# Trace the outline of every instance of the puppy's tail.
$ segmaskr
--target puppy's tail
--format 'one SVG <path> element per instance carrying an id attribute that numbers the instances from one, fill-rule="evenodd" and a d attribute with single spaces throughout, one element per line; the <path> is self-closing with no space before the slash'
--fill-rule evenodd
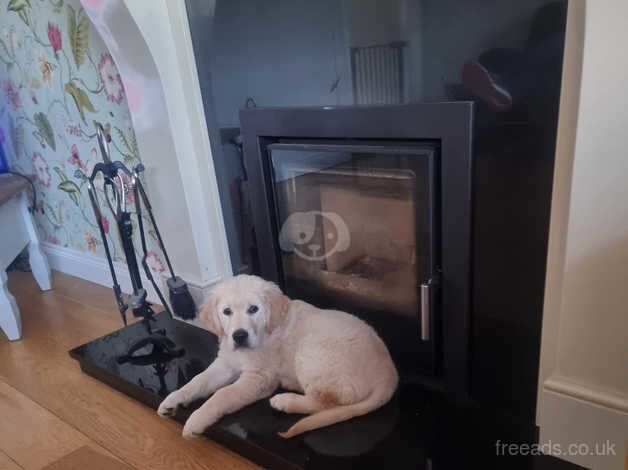
<path id="1" fill-rule="evenodd" d="M 354 417 L 361 416 L 379 408 L 387 402 L 392 396 L 396 387 L 383 386 L 378 389 L 374 389 L 370 395 L 362 401 L 348 405 L 343 405 L 327 409 L 317 412 L 302 419 L 297 422 L 286 431 L 278 434 L 284 438 L 290 438 L 308 431 L 328 426 Z"/>

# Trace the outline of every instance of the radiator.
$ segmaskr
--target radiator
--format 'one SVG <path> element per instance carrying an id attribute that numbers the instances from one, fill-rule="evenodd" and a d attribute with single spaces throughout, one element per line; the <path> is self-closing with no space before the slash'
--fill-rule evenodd
<path id="1" fill-rule="evenodd" d="M 395 43 L 391 44 L 351 48 L 354 104 L 399 104 L 404 102 L 404 85 L 403 81 L 404 69 L 404 43 Z"/>

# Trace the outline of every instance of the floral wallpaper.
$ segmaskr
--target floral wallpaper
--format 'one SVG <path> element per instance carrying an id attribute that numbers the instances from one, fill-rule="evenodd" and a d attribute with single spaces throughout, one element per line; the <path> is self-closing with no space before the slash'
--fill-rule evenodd
<path id="1" fill-rule="evenodd" d="M 84 12 L 79 0 L 0 0 L 0 141 L 12 169 L 33 176 L 37 193 L 36 221 L 42 240 L 64 247 L 104 256 L 104 251 L 84 183 L 73 175 L 78 168 L 89 174 L 96 162 L 101 161 L 97 143 L 94 121 L 102 122 L 110 140 L 111 159 L 124 161 L 129 166 L 135 165 L 140 158 L 130 118 L 121 78 L 109 52 Z M 96 185 L 100 197 L 103 222 L 114 258 L 121 262 L 124 258 L 111 213 L 105 204 L 101 178 Z M 164 265 L 157 253 L 152 249 L 149 254 L 149 265 L 157 272 L 164 272 Z M 128 193 L 126 202 L 132 202 L 133 193 Z"/>

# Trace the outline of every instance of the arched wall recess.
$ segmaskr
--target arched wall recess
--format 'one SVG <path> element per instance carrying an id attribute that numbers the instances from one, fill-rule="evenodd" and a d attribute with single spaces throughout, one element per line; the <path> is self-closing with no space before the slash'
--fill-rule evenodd
<path id="1" fill-rule="evenodd" d="M 81 0 L 86 13 L 102 37 L 116 63 L 124 86 L 141 156 L 146 168 L 147 186 L 165 242 L 176 269 L 191 285 L 193 293 L 199 301 L 203 296 L 203 290 L 224 277 L 231 275 L 231 266 L 211 152 L 189 32 L 184 0 Z"/>

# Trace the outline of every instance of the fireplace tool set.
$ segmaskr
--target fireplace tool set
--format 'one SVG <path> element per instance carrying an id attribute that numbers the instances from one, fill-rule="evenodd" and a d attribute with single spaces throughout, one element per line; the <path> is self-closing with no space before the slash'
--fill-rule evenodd
<path id="1" fill-rule="evenodd" d="M 175 274 L 154 217 L 151 205 L 140 178 L 145 166 L 139 162 L 131 171 L 121 161 L 111 161 L 108 145 L 108 138 L 101 124 L 95 123 L 98 143 L 103 161 L 95 164 L 91 175 L 87 175 L 81 170 L 76 170 L 75 177 L 85 180 L 95 218 L 98 225 L 113 282 L 113 291 L 123 322 L 127 324 L 126 312 L 130 307 L 134 316 L 143 319 L 151 336 L 132 346 L 127 355 L 121 359 L 128 361 L 134 351 L 149 344 L 153 344 L 155 352 L 173 351 L 174 345 L 162 335 L 151 335 L 150 321 L 154 314 L 151 304 L 147 300 L 147 292 L 143 285 L 133 240 L 134 227 L 132 214 L 126 205 L 134 206 L 141 247 L 141 265 L 145 275 L 152 285 L 164 308 L 167 312 L 183 319 L 193 319 L 196 315 L 196 307 L 185 281 Z M 106 235 L 99 200 L 94 181 L 101 174 L 104 180 L 104 198 L 113 215 L 124 253 L 133 291 L 125 301 L 118 281 Z M 148 265 L 148 252 L 141 207 L 144 206 L 161 252 L 167 264 L 170 276 L 167 280 L 171 311 Z"/>

